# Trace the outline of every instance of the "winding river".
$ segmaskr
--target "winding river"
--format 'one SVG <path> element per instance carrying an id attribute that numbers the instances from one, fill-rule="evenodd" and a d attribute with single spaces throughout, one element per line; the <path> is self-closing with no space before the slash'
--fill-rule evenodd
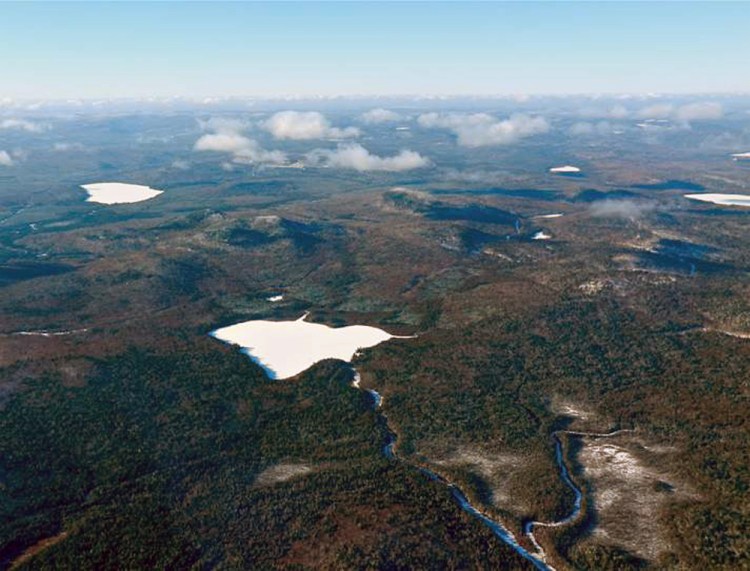
<path id="1" fill-rule="evenodd" d="M 484 524 L 502 541 L 508 545 L 517 553 L 527 560 L 537 569 L 544 571 L 555 571 L 554 568 L 545 563 L 544 551 L 539 554 L 530 552 L 520 545 L 513 533 L 500 522 L 493 519 L 473 505 L 459 487 L 435 472 L 423 467 L 417 467 L 423 474 L 431 480 L 439 482 L 448 487 L 459 505 L 463 510 L 479 520 Z M 384 456 L 391 460 L 398 460 L 394 449 L 397 436 L 388 428 L 387 415 L 382 411 L 383 397 L 376 391 L 372 389 L 363 389 L 360 385 L 361 379 L 359 373 L 355 371 L 352 387 L 368 392 L 373 398 L 375 410 L 378 410 L 385 423 L 387 434 L 387 439 L 383 449 Z M 581 493 L 574 485 L 570 482 L 577 494 Z M 576 513 L 573 517 L 577 517 Z"/>
<path id="2" fill-rule="evenodd" d="M 526 549 L 519 543 L 514 534 L 499 521 L 492 518 L 472 504 L 462 490 L 455 484 L 432 470 L 419 466 L 414 466 L 431 480 L 439 482 L 448 487 L 456 501 L 463 510 L 480 521 L 490 529 L 492 533 L 530 563 L 537 569 L 543 571 L 556 571 L 554 567 L 547 562 L 547 555 L 544 549 L 534 536 L 534 527 L 561 527 L 572 523 L 578 519 L 582 512 L 583 493 L 574 482 L 564 461 L 563 447 L 560 435 L 564 434 L 570 436 L 600 438 L 609 437 L 626 432 L 633 432 L 633 429 L 621 429 L 606 433 L 570 431 L 559 431 L 552 434 L 555 446 L 555 460 L 559 470 L 562 482 L 574 493 L 574 504 L 571 513 L 559 520 L 553 522 L 531 521 L 524 524 L 523 531 L 536 550 L 532 552 Z M 383 450 L 384 456 L 391 460 L 399 460 L 395 453 L 396 434 L 388 427 L 387 416 L 382 410 L 384 398 L 377 391 L 361 387 L 361 377 L 355 369 L 352 384 L 354 388 L 368 392 L 373 398 L 374 409 L 378 411 L 384 422 L 387 433 L 387 438 Z"/>
<path id="3" fill-rule="evenodd" d="M 560 520 L 552 522 L 531 521 L 524 524 L 524 532 L 536 549 L 537 556 L 546 563 L 546 553 L 535 537 L 533 531 L 535 527 L 560 527 L 574 522 L 581 514 L 583 495 L 581 491 L 575 484 L 564 461 L 562 443 L 560 439 L 561 434 L 577 437 L 604 438 L 628 432 L 634 432 L 634 429 L 620 429 L 605 433 L 570 431 L 565 430 L 552 433 L 555 444 L 555 459 L 560 471 L 561 480 L 573 491 L 575 496 L 573 509 L 569 515 Z M 548 569 L 555 569 L 548 565 Z"/>

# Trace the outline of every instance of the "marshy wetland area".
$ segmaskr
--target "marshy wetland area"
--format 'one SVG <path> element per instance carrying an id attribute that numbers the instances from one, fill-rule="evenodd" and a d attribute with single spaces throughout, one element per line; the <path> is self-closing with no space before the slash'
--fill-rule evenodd
<path id="1" fill-rule="evenodd" d="M 341 569 L 744 569 L 750 567 L 750 248 L 750 163 L 741 156 L 750 148 L 748 98 L 711 100 L 711 113 L 644 123 L 651 100 L 570 99 L 300 101 L 283 101 L 150 107 L 5 109 L 39 128 L 3 132 L 3 148 L 20 149 L 0 171 L 0 568 Z M 486 140 L 503 120 L 515 135 L 507 140 Z M 708 103 L 689 98 L 672 102 L 674 110 Z M 312 138 L 296 136 L 311 124 L 320 129 Z"/>

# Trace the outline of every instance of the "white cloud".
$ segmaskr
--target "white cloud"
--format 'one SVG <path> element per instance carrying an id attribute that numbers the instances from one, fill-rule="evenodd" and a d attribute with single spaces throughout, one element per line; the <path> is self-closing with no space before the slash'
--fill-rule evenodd
<path id="1" fill-rule="evenodd" d="M 398 121 L 402 119 L 401 115 L 393 111 L 381 108 L 375 108 L 364 113 L 359 117 L 363 122 L 369 124 L 374 124 Z"/>
<path id="2" fill-rule="evenodd" d="M 232 153 L 236 153 L 241 151 L 252 145 L 252 140 L 238 133 L 212 133 L 201 136 L 194 145 L 194 150 L 199 151 L 210 151 Z"/>
<path id="3" fill-rule="evenodd" d="M 10 118 L 0 121 L 0 129 L 9 129 L 20 130 L 32 133 L 39 133 L 48 129 L 48 125 L 42 123 L 34 122 L 23 119 Z"/>
<path id="4" fill-rule="evenodd" d="M 277 150 L 266 150 L 260 147 L 256 140 L 250 140 L 250 144 L 245 148 L 239 151 L 235 152 L 233 159 L 234 163 L 247 164 L 255 164 L 259 163 L 272 164 L 282 164 L 287 161 L 287 157 L 284 152 Z"/>
<path id="5" fill-rule="evenodd" d="M 656 104 L 654 105 L 648 106 L 642 109 L 637 112 L 637 117 L 643 119 L 667 119 L 671 117 L 674 111 L 674 106 L 671 104 Z"/>
<path id="6" fill-rule="evenodd" d="M 179 159 L 172 161 L 171 167 L 177 170 L 189 170 L 191 165 L 189 161 L 180 159 Z"/>
<path id="7" fill-rule="evenodd" d="M 707 120 L 718 119 L 723 116 L 723 108 L 720 103 L 712 102 L 700 102 L 685 105 L 678 108 L 676 112 L 676 118 L 681 121 L 686 122 L 701 120 Z"/>
<path id="8" fill-rule="evenodd" d="M 629 114 L 628 110 L 622 105 L 616 105 L 608 110 L 606 117 L 614 119 L 621 119 L 626 118 Z"/>
<path id="9" fill-rule="evenodd" d="M 626 107 L 620 104 L 615 105 L 606 109 L 598 108 L 587 108 L 583 109 L 578 113 L 582 117 L 596 119 L 596 118 L 613 119 L 624 119 L 628 117 L 629 113 Z"/>
<path id="10" fill-rule="evenodd" d="M 11 166 L 15 163 L 14 162 L 12 158 L 8 152 L 4 150 L 0 150 L 0 166 Z"/>
<path id="11" fill-rule="evenodd" d="M 281 111 L 276 113 L 260 125 L 277 139 L 305 140 L 314 139 L 325 139 L 330 138 L 335 139 L 355 137 L 359 135 L 359 130 L 354 127 L 341 128 L 332 127 L 326 117 L 318 112 Z"/>
<path id="12" fill-rule="evenodd" d="M 202 130 L 207 132 L 226 133 L 238 133 L 245 130 L 250 126 L 246 121 L 239 119 L 223 117 L 213 117 L 206 120 L 198 120 L 199 125 Z"/>
<path id="13" fill-rule="evenodd" d="M 505 171 L 495 171 L 477 170 L 473 169 L 469 170 L 459 170 L 450 168 L 443 171 L 443 178 L 450 181 L 455 181 L 484 184 L 501 184 L 511 182 L 521 182 L 515 180 L 512 174 Z"/>
<path id="14" fill-rule="evenodd" d="M 235 162 L 246 164 L 263 163 L 279 164 L 286 161 L 286 155 L 280 151 L 267 151 L 261 148 L 257 141 L 235 133 L 215 133 L 202 135 L 194 145 L 194 151 L 208 151 L 231 153 Z"/>
<path id="15" fill-rule="evenodd" d="M 84 145 L 80 143 L 58 142 L 53 144 L 53 149 L 58 152 L 73 151 L 81 151 L 85 149 Z"/>
<path id="16" fill-rule="evenodd" d="M 201 136 L 194 145 L 194 150 L 200 152 L 204 151 L 226 153 L 233 155 L 233 161 L 237 163 L 248 164 L 264 163 L 273 164 L 280 164 L 286 161 L 286 155 L 280 151 L 269 151 L 262 149 L 258 142 L 245 136 L 240 132 L 246 125 L 240 121 L 219 118 L 209 120 L 201 123 L 202 128 L 215 131 Z"/>
<path id="17" fill-rule="evenodd" d="M 13 149 L 10 154 L 14 161 L 23 161 L 27 160 L 29 156 L 29 152 L 23 149 Z"/>
<path id="18" fill-rule="evenodd" d="M 587 122 L 578 122 L 572 125 L 569 129 L 569 134 L 575 136 L 583 136 L 606 135 L 611 134 L 613 130 L 612 124 L 607 121 L 600 121 L 595 123 Z"/>
<path id="19" fill-rule="evenodd" d="M 688 123 L 692 121 L 718 119 L 723 116 L 723 108 L 721 104 L 716 102 L 697 102 L 676 107 L 671 104 L 658 104 L 646 107 L 640 110 L 637 114 L 638 117 L 644 119 L 672 119 L 684 123 Z"/>
<path id="20" fill-rule="evenodd" d="M 450 130 L 457 136 L 459 145 L 469 147 L 510 144 L 529 136 L 547 132 L 550 126 L 543 117 L 520 114 L 516 114 L 505 120 L 498 120 L 494 117 L 485 113 L 467 114 L 440 114 L 432 112 L 420 115 L 418 121 L 420 126 L 428 128 L 444 128 Z"/>
<path id="21" fill-rule="evenodd" d="M 382 157 L 373 154 L 359 144 L 352 143 L 340 146 L 335 150 L 328 150 L 320 149 L 313 151 L 307 155 L 308 161 L 313 165 L 337 168 L 353 169 L 359 171 L 390 171 L 394 172 L 403 171 L 426 167 L 430 165 L 430 161 L 415 151 L 407 150 L 402 150 L 396 155 L 388 157 Z"/>
<path id="22" fill-rule="evenodd" d="M 655 208 L 653 204 L 629 200 L 604 200 L 602 201 L 593 203 L 590 208 L 590 211 L 593 216 L 607 218 L 615 218 L 638 219 Z"/>

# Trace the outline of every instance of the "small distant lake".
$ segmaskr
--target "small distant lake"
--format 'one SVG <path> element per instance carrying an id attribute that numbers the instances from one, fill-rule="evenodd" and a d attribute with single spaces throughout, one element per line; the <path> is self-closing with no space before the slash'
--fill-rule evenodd
<path id="1" fill-rule="evenodd" d="M 151 199 L 163 193 L 163 191 L 154 189 L 147 186 L 114 182 L 104 182 L 82 185 L 82 188 L 90 195 L 86 202 L 94 202 L 108 205 L 139 202 Z"/>

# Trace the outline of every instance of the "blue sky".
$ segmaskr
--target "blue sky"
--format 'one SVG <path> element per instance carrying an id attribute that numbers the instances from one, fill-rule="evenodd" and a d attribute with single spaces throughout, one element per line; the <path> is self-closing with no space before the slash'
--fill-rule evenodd
<path id="1" fill-rule="evenodd" d="M 596 3 L 362 3 L 185 3 L 0 3 L 0 97 L 33 98 L 184 96 L 271 96 L 275 95 L 408 94 L 627 93 L 750 92 L 750 11 L 745 3 L 608 2 Z"/>

